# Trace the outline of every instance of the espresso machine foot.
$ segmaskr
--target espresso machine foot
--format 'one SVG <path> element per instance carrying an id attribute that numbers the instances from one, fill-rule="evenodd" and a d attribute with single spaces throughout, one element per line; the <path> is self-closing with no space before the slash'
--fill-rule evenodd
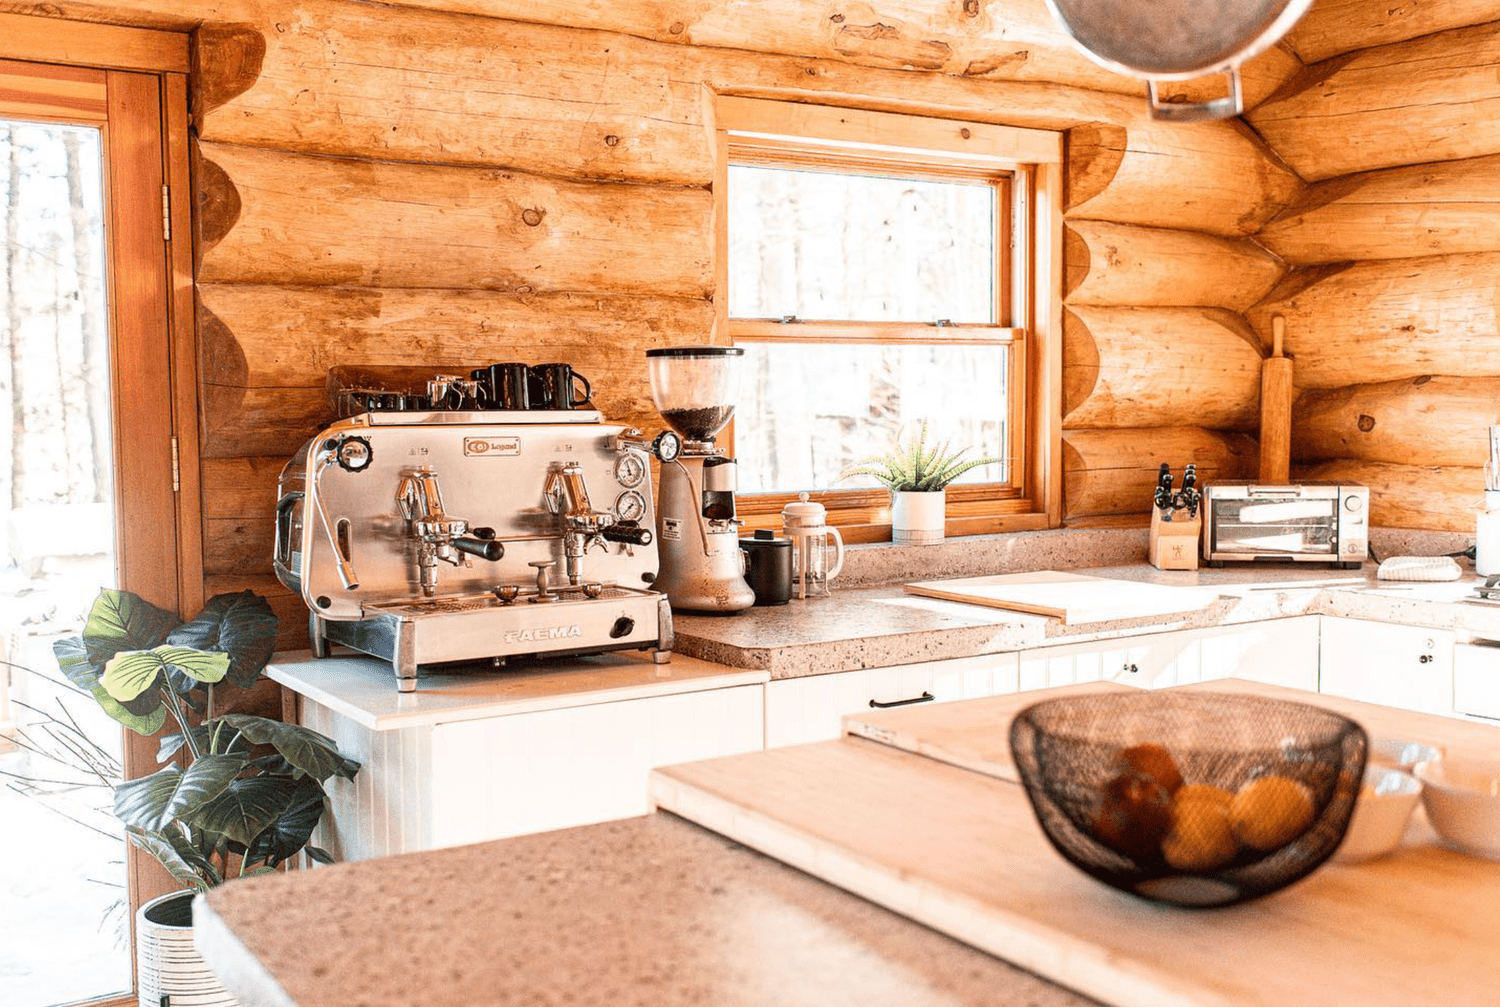
<path id="1" fill-rule="evenodd" d="M 670 663 L 672 654 L 671 650 L 652 650 L 652 661 L 657 665 Z"/>

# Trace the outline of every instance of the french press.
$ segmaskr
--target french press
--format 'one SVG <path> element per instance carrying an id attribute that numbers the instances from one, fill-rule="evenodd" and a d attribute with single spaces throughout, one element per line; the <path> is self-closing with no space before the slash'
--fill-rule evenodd
<path id="1" fill-rule="evenodd" d="M 792 541 L 793 582 L 792 596 L 801 599 L 828 595 L 830 581 L 841 572 L 844 555 L 844 546 L 839 530 L 827 525 L 826 509 L 822 504 L 809 501 L 809 493 L 801 492 L 797 502 L 787 504 L 782 510 L 783 534 Z M 830 536 L 832 540 L 832 556 L 830 568 Z"/>

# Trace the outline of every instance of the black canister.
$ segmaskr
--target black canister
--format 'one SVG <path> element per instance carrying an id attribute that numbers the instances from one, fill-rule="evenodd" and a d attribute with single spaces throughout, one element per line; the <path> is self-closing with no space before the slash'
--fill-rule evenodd
<path id="1" fill-rule="evenodd" d="M 747 570 L 746 579 L 755 597 L 755 606 L 785 605 L 790 600 L 792 588 L 792 545 L 789 539 L 776 537 L 770 529 L 756 530 L 753 538 L 739 540 L 739 547 L 746 552 Z"/>

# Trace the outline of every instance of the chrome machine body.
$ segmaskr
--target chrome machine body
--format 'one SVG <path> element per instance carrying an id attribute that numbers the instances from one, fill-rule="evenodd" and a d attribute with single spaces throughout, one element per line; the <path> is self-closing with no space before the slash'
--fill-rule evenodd
<path id="1" fill-rule="evenodd" d="M 658 663 L 669 661 L 674 636 L 668 599 L 653 586 L 659 570 L 650 479 L 652 449 L 675 452 L 675 437 L 668 432 L 652 442 L 621 426 L 605 424 L 595 410 L 558 411 L 369 411 L 337 421 L 308 442 L 285 466 L 280 479 L 274 562 L 276 575 L 308 604 L 314 653 L 324 656 L 331 641 L 392 662 L 400 691 L 414 691 L 419 667 L 435 663 L 633 649 L 650 650 Z"/>

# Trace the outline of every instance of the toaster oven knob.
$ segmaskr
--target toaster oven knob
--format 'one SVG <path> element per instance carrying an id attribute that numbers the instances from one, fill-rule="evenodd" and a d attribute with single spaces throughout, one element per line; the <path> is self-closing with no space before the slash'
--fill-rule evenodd
<path id="1" fill-rule="evenodd" d="M 1357 495 L 1351 495 L 1345 499 L 1344 503 L 1345 509 L 1353 512 L 1357 512 L 1362 508 L 1363 504 L 1362 498 Z"/>
<path id="2" fill-rule="evenodd" d="M 609 632 L 610 639 L 619 639 L 627 636 L 632 633 L 635 627 L 635 621 L 628 617 L 622 616 L 615 621 Z"/>

